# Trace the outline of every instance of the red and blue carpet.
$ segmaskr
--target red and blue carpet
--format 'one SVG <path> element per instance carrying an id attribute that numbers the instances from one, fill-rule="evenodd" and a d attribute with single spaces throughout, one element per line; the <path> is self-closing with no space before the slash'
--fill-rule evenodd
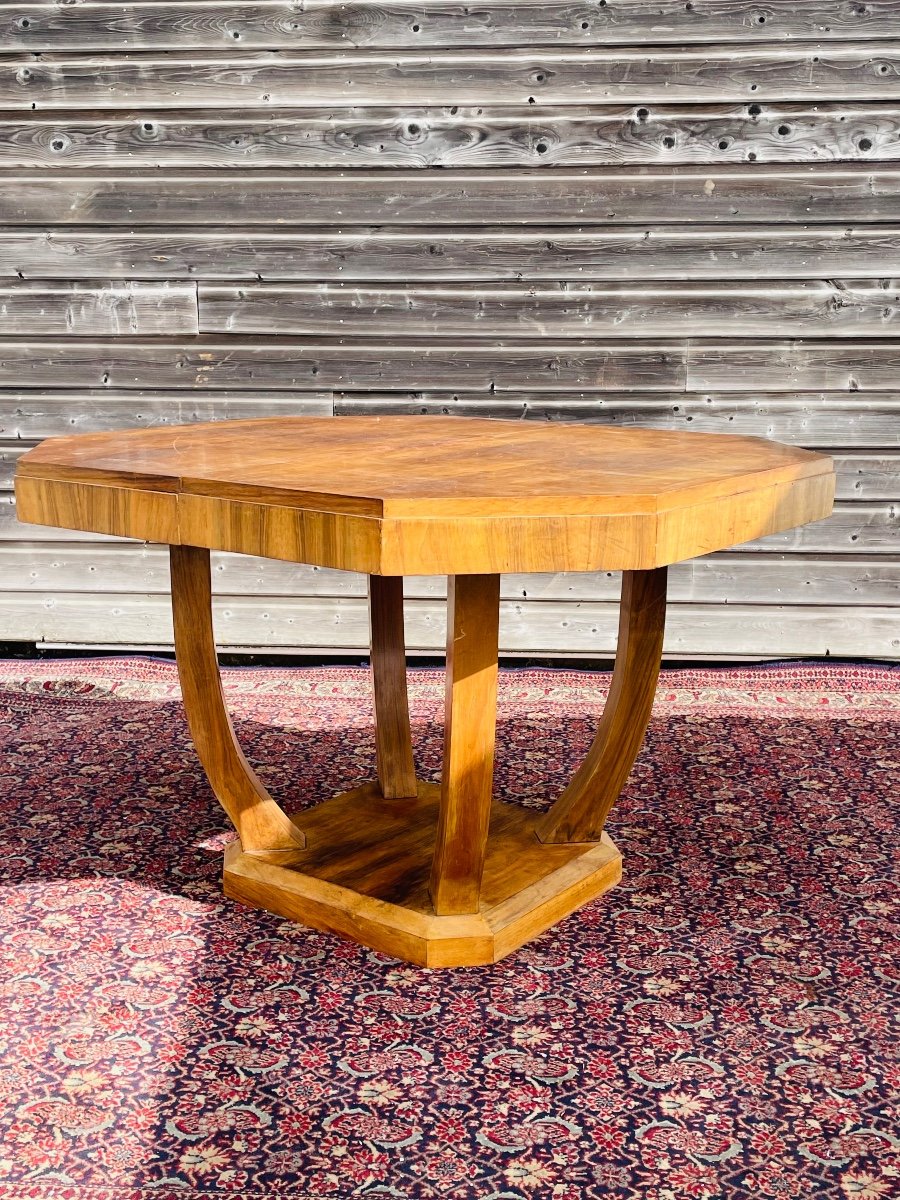
<path id="1" fill-rule="evenodd" d="M 430 973 L 222 899 L 218 879 L 227 831 L 190 746 L 172 665 L 144 660 L 0 664 L 3 753 L 0 941 L 0 1197 L 9 1200 L 186 1200 L 326 1197 L 665 1200 L 748 1197 L 880 1200 L 900 1196 L 900 1143 L 897 1133 L 900 956 L 893 870 L 900 827 L 900 670 L 840 666 L 668 672 L 663 677 L 649 739 L 609 828 L 625 855 L 625 879 L 613 892 L 495 967 Z M 358 669 L 227 671 L 226 687 L 243 744 L 273 793 L 290 808 L 306 806 L 374 773 L 367 674 Z M 530 670 L 502 675 L 497 790 L 527 805 L 540 806 L 564 784 L 592 735 L 606 680 L 580 673 Z M 440 764 L 442 676 L 414 672 L 411 689 L 419 763 L 434 778 Z"/>

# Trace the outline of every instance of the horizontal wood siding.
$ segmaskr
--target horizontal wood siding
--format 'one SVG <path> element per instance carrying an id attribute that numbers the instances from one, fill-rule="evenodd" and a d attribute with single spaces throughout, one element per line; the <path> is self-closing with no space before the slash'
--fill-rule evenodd
<path id="1" fill-rule="evenodd" d="M 462 336 L 563 337 L 574 334 L 622 338 L 684 336 L 701 327 L 707 336 L 740 336 L 777 333 L 855 338 L 863 335 L 892 336 L 900 325 L 900 280 L 834 280 L 822 281 L 759 281 L 754 283 L 660 284 L 582 283 L 418 285 L 414 288 L 402 285 L 305 284 L 199 288 L 199 318 L 202 328 L 218 333 L 323 335 L 340 328 L 359 336 Z"/>
<path id="2" fill-rule="evenodd" d="M 0 4 L 0 555 L 0 639 L 84 645 L 169 645 L 167 557 L 159 547 L 16 523 L 10 484 L 18 455 L 47 435 L 289 413 L 445 413 L 760 435 L 833 453 L 838 471 L 838 502 L 830 519 L 674 568 L 667 652 L 677 656 L 900 655 L 900 0 L 797 0 L 790 4 L 735 0 L 617 0 L 608 4 L 394 0 L 384 4 L 224 0 Z M 358 653 L 367 641 L 364 579 L 349 574 L 220 554 L 215 560 L 219 637 L 223 646 Z M 504 577 L 501 637 L 506 653 L 607 657 L 615 646 L 617 578 L 601 575 Z M 413 652 L 438 651 L 444 635 L 444 579 L 407 581 L 409 640 Z"/>
<path id="3" fill-rule="evenodd" d="M 618 166 L 663 160 L 671 164 L 741 164 L 750 157 L 758 163 L 865 162 L 900 159 L 897 108 L 879 103 L 794 104 L 774 103 L 766 106 L 733 104 L 701 106 L 657 104 L 645 107 L 487 106 L 348 108 L 336 115 L 330 108 L 248 114 L 199 112 L 190 116 L 157 113 L 65 119 L 39 112 L 0 120 L 0 166 L 63 165 L 104 168 L 126 153 L 132 161 L 171 167 L 279 167 L 294 164 L 304 167 L 445 167 Z"/>
<path id="4" fill-rule="evenodd" d="M 681 227 L 561 229 L 557 227 L 469 229 L 381 229 L 217 232 L 201 229 L 117 231 L 62 228 L 51 233 L 13 228 L 0 235 L 0 270 L 21 279 L 99 278 L 132 280 L 136 277 L 173 280 L 361 281 L 534 281 L 699 280 L 720 281 L 725 268 L 731 281 L 772 279 L 773 287 L 786 280 L 860 276 L 879 281 L 900 252 L 900 224 L 881 224 L 862 228 L 815 226 L 800 230 L 789 227 Z"/>
<path id="5" fill-rule="evenodd" d="M 436 53 L 402 49 L 390 50 L 164 53 L 73 55 L 62 53 L 8 55 L 0 65 L 0 107 L 13 111 L 58 112 L 75 109 L 112 111 L 136 105 L 159 109 L 266 110 L 279 107 L 360 106 L 376 107 L 498 104 L 537 105 L 628 103 L 643 106 L 652 103 L 829 100 L 883 100 L 891 97 L 900 73 L 900 45 L 895 41 L 848 41 L 826 44 L 662 46 L 649 55 L 645 47 L 537 48 L 449 50 Z"/>
<path id="6" fill-rule="evenodd" d="M 740 41 L 842 40 L 859 36 L 869 39 L 897 37 L 895 0 L 867 0 L 866 4 L 835 0 L 793 0 L 790 4 L 752 0 L 703 0 L 650 3 L 645 0 L 621 0 L 589 6 L 565 0 L 520 0 L 516 3 L 479 3 L 476 8 L 459 3 L 392 0 L 385 4 L 340 3 L 335 0 L 307 0 L 302 6 L 278 0 L 249 3 L 232 0 L 214 3 L 78 3 L 69 11 L 44 3 L 0 4 L 0 35 L 11 50 L 45 51 L 197 49 L 233 50 L 236 42 L 243 47 L 344 49 L 347 45 L 378 47 L 416 46 L 432 48 L 511 47 L 536 44 L 571 45 Z"/>
<path id="7" fill-rule="evenodd" d="M 103 171 L 0 171 L 0 220 L 9 225 L 122 227 L 205 225 L 213 205 L 222 236 L 267 224 L 298 229 L 320 225 L 319 237 L 334 236 L 337 227 L 367 225 L 433 228 L 509 225 L 513 228 L 539 226 L 650 226 L 657 237 L 686 225 L 793 226 L 793 237 L 801 236 L 808 224 L 844 222 L 862 225 L 900 220 L 900 166 L 876 161 L 771 167 L 749 162 L 734 166 L 709 165 L 705 168 L 652 164 L 628 169 L 555 169 L 487 171 L 345 170 L 280 172 L 242 169 L 224 174 L 201 170 L 168 171 L 158 166 L 152 173 L 120 169 L 132 161 L 118 153 Z M 20 114 L 19 137 L 24 137 L 27 114 Z M 244 157 L 234 164 L 246 168 Z"/>
<path id="8" fill-rule="evenodd" d="M 731 553 L 677 565 L 670 572 L 669 597 L 673 603 L 871 605 L 888 607 L 900 603 L 900 582 L 891 562 L 878 556 L 807 557 L 801 571 L 790 556 L 767 553 L 757 554 L 751 579 L 747 575 L 744 555 Z M 88 580 L 93 593 L 116 595 L 130 589 L 149 594 L 167 594 L 169 586 L 168 559 L 165 549 L 155 546 L 134 547 L 128 543 L 109 541 L 103 544 L 68 542 L 39 544 L 11 543 L 3 548 L 7 561 L 17 569 L 24 590 L 44 593 L 78 591 Z M 213 573 L 219 592 L 269 597 L 317 596 L 325 599 L 366 596 L 366 579 L 361 575 L 244 556 L 218 555 Z M 585 601 L 615 603 L 618 599 L 618 576 L 605 573 L 503 576 L 502 597 L 510 602 L 553 601 Z M 410 600 L 435 599 L 446 595 L 445 577 L 409 577 L 404 590 Z"/>
<path id="9" fill-rule="evenodd" d="M 5 335 L 121 336 L 148 334 L 197 334 L 199 330 L 196 286 L 189 284 L 149 283 L 38 283 L 24 282 L 5 286 L 0 282 L 0 321 Z"/>
<path id="10" fill-rule="evenodd" d="M 729 641 L 740 628 L 742 656 L 818 655 L 824 637 L 832 654 L 851 657 L 858 654 L 857 641 L 864 629 L 874 656 L 900 658 L 896 608 L 875 606 L 672 605 L 668 615 L 665 650 L 669 655 L 734 657 Z M 28 640 L 103 645 L 168 645 L 173 641 L 168 597 L 134 592 L 116 597 L 65 593 L 8 592 L 3 608 Z M 220 645 L 276 651 L 283 646 L 302 646 L 315 653 L 364 653 L 368 643 L 368 614 L 365 600 L 334 598 L 326 603 L 319 597 L 254 597 L 245 595 L 219 599 L 214 609 Z M 535 631 L 543 628 L 546 643 L 564 643 L 567 653 L 580 657 L 597 655 L 599 646 L 614 646 L 618 622 L 618 605 L 611 603 L 517 603 L 501 602 L 501 639 L 506 653 L 530 657 L 535 653 Z M 407 611 L 407 646 L 412 653 L 440 653 L 445 643 L 445 603 L 437 600 L 411 603 Z"/>

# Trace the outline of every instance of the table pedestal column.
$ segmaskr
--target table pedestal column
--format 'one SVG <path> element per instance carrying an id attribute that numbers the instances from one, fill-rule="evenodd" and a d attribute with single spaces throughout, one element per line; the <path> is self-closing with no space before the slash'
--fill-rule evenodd
<path id="1" fill-rule="evenodd" d="M 491 810 L 496 716 L 500 579 L 499 575 L 458 575 L 449 578 L 444 748 L 440 803 L 430 887 L 434 910 L 439 915 L 477 913 L 479 909 Z"/>

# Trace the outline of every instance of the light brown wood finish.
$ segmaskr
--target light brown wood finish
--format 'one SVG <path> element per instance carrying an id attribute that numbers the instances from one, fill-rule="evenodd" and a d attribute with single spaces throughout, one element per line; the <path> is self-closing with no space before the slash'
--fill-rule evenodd
<path id="1" fill-rule="evenodd" d="M 153 539 L 143 515 L 147 504 L 166 505 L 181 543 L 383 575 L 649 569 L 774 533 L 829 515 L 833 503 L 834 474 L 827 456 L 760 439 L 656 430 L 439 417 L 347 417 L 338 421 L 316 417 L 276 418 L 90 434 L 49 440 L 20 458 L 17 468 L 21 519 Z M 103 514 L 104 525 L 92 525 L 91 505 Z M 110 492 L 123 498 L 109 512 Z"/>
<path id="2" fill-rule="evenodd" d="M 621 857 L 603 833 L 605 817 L 628 776 L 647 727 L 660 660 L 665 612 L 667 563 L 822 517 L 830 511 L 835 477 L 829 457 L 754 438 L 665 431 L 452 418 L 351 416 L 338 420 L 296 417 L 90 434 L 47 441 L 18 459 L 17 490 L 21 514 L 34 521 L 170 542 L 175 643 L 190 729 L 213 789 L 241 836 L 226 856 L 226 894 L 426 965 L 469 965 L 494 961 L 618 881 Z M 327 801 L 291 822 L 262 786 L 235 741 L 217 667 L 211 607 L 209 546 L 371 574 L 369 636 L 372 649 L 379 781 Z M 624 568 L 618 652 L 609 698 L 593 747 L 571 783 L 546 818 L 492 801 L 501 569 L 532 570 L 538 562 L 551 571 Z M 402 573 L 449 574 L 444 764 L 440 788 L 415 781 L 406 693 Z"/>
<path id="3" fill-rule="evenodd" d="M 418 793 L 411 737 L 406 675 L 403 598 L 403 578 L 394 576 L 369 576 L 370 645 L 375 722 L 377 774 L 383 797 L 390 799 L 412 797 Z"/>
<path id="4" fill-rule="evenodd" d="M 237 831 L 244 853 L 292 851 L 305 846 L 305 837 L 270 796 L 247 761 L 237 741 L 225 704 L 217 661 L 212 620 L 209 551 L 193 547 L 174 545 L 170 547 L 173 616 L 177 664 L 187 718 L 196 750 L 216 796 Z"/>
<path id="5" fill-rule="evenodd" d="M 897 492 L 900 481 L 900 454 L 894 451 L 878 452 L 856 451 L 834 454 L 836 478 L 836 500 L 891 500 Z M 0 496 L 13 486 L 16 463 L 32 446 L 21 440 L 0 440 Z"/>
<path id="6" fill-rule="evenodd" d="M 490 815 L 493 775 L 497 687 L 500 575 L 456 575 L 449 579 L 444 755 L 440 808 L 431 878 L 431 894 L 436 914 L 442 915 L 473 913 L 478 910 Z"/>
<path id="7" fill-rule="evenodd" d="M 493 802 L 479 912 L 446 916 L 435 915 L 428 884 L 440 794 L 438 786 L 421 782 L 417 798 L 383 801 L 375 783 L 338 795 L 297 817 L 308 839 L 308 851 L 271 857 L 243 854 L 235 843 L 225 851 L 224 891 L 227 896 L 429 967 L 457 967 L 493 963 L 616 884 L 621 876 L 621 854 L 606 835 L 594 844 L 543 846 L 535 836 L 536 814 L 519 806 Z"/>
<path id="8" fill-rule="evenodd" d="M 627 779 L 642 744 L 650 716 L 660 668 L 665 623 L 667 567 L 645 572 L 625 572 L 623 576 L 618 645 L 614 672 L 606 705 L 591 749 L 575 776 L 536 830 L 540 840 L 550 843 L 590 842 L 601 838 L 606 818 Z"/>
<path id="9" fill-rule="evenodd" d="M 282 414 L 335 395 L 334 412 L 441 412 L 639 425 L 668 404 L 672 429 L 736 432 L 844 451 L 860 438 L 878 452 L 895 444 L 898 347 L 894 278 L 900 276 L 897 54 L 900 0 L 691 0 L 483 0 L 348 0 L 106 0 L 0 2 L 4 107 L 0 116 L 0 272 L 13 294 L 0 353 L 0 431 L 10 451 L 33 397 L 42 405 L 38 438 L 85 429 Z M 682 507 L 680 495 L 656 494 L 656 512 L 449 519 L 363 516 L 192 494 L 177 471 L 171 491 L 23 477 L 21 513 L 72 528 L 65 542 L 49 527 L 13 524 L 11 498 L 0 493 L 0 535 L 17 539 L 0 584 L 0 637 L 161 648 L 172 642 L 167 603 L 127 561 L 50 559 L 52 544 L 88 548 L 91 533 L 191 542 L 363 572 L 649 570 L 665 561 L 751 538 L 739 572 L 712 586 L 676 576 L 666 651 L 673 655 L 899 655 L 897 487 L 874 458 L 830 519 L 792 529 L 829 505 L 828 478 L 808 478 Z M 327 655 L 366 648 L 369 627 L 363 590 L 300 597 L 246 561 L 240 576 L 218 573 L 217 629 L 229 648 L 297 649 Z M 545 597 L 534 578 L 503 603 L 504 652 L 609 656 L 618 617 L 608 579 L 598 593 L 586 577 Z M 368 309 L 315 308 L 315 336 L 295 335 L 297 306 L 279 300 L 277 331 L 203 333 L 189 293 L 196 287 L 208 323 L 210 289 L 246 280 L 255 290 L 239 312 L 217 302 L 216 322 L 256 320 L 261 287 L 354 285 L 364 295 L 408 288 L 409 315 Z M 623 306 L 623 322 L 602 316 L 588 283 L 703 284 L 701 307 Z M 434 653 L 443 645 L 443 603 L 436 589 L 408 609 L 409 649 Z M 838 281 L 884 279 L 884 317 Z M 483 292 L 484 318 L 442 298 L 454 282 Z M 188 287 L 173 304 L 154 307 L 149 281 Z M 796 300 L 824 284 L 834 292 L 811 317 Z M 122 303 L 105 309 L 114 289 L 136 285 L 134 323 Z M 764 311 L 734 283 L 770 281 Z M 95 306 L 60 293 L 73 284 L 99 293 Z M 550 288 L 577 295 L 593 320 L 563 298 L 546 303 Z M 514 300 L 513 288 L 534 289 L 540 304 Z M 783 560 L 755 573 L 760 550 Z M 439 306 L 440 334 L 425 335 Z"/>

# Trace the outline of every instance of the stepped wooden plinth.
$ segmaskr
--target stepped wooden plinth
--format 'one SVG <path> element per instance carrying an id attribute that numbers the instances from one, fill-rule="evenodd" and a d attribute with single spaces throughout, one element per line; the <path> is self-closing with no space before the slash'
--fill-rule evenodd
<path id="1" fill-rule="evenodd" d="M 224 888 L 229 896 L 428 967 L 491 964 L 617 882 L 622 858 L 603 830 L 607 815 L 631 771 L 649 720 L 662 652 L 668 564 L 820 519 L 831 512 L 835 483 L 829 457 L 755 438 L 442 417 L 346 417 L 238 421 L 51 439 L 19 459 L 16 483 L 18 514 L 25 521 L 170 543 L 176 655 L 191 734 L 213 789 L 240 836 L 225 854 Z M 223 699 L 212 623 L 209 549 L 273 557 L 368 574 L 377 779 L 290 819 L 263 787 L 237 743 Z M 501 572 L 623 571 L 618 647 L 611 687 L 593 744 L 567 787 L 543 816 L 492 799 Z M 407 573 L 449 576 L 444 762 L 441 786 L 416 782 L 407 702 L 402 579 Z"/>
<path id="2" fill-rule="evenodd" d="M 540 815 L 518 806 L 493 802 L 477 912 L 454 915 L 436 915 L 430 895 L 430 875 L 434 856 L 441 788 L 419 781 L 417 797 L 385 800 L 374 782 L 342 794 L 293 819 L 306 838 L 305 850 L 265 855 L 244 853 L 236 841 L 225 855 L 224 889 L 227 896 L 316 928 L 335 933 L 427 967 L 491 964 L 611 887 L 621 878 L 621 855 L 605 833 L 598 842 L 543 846 L 536 834 Z"/>

